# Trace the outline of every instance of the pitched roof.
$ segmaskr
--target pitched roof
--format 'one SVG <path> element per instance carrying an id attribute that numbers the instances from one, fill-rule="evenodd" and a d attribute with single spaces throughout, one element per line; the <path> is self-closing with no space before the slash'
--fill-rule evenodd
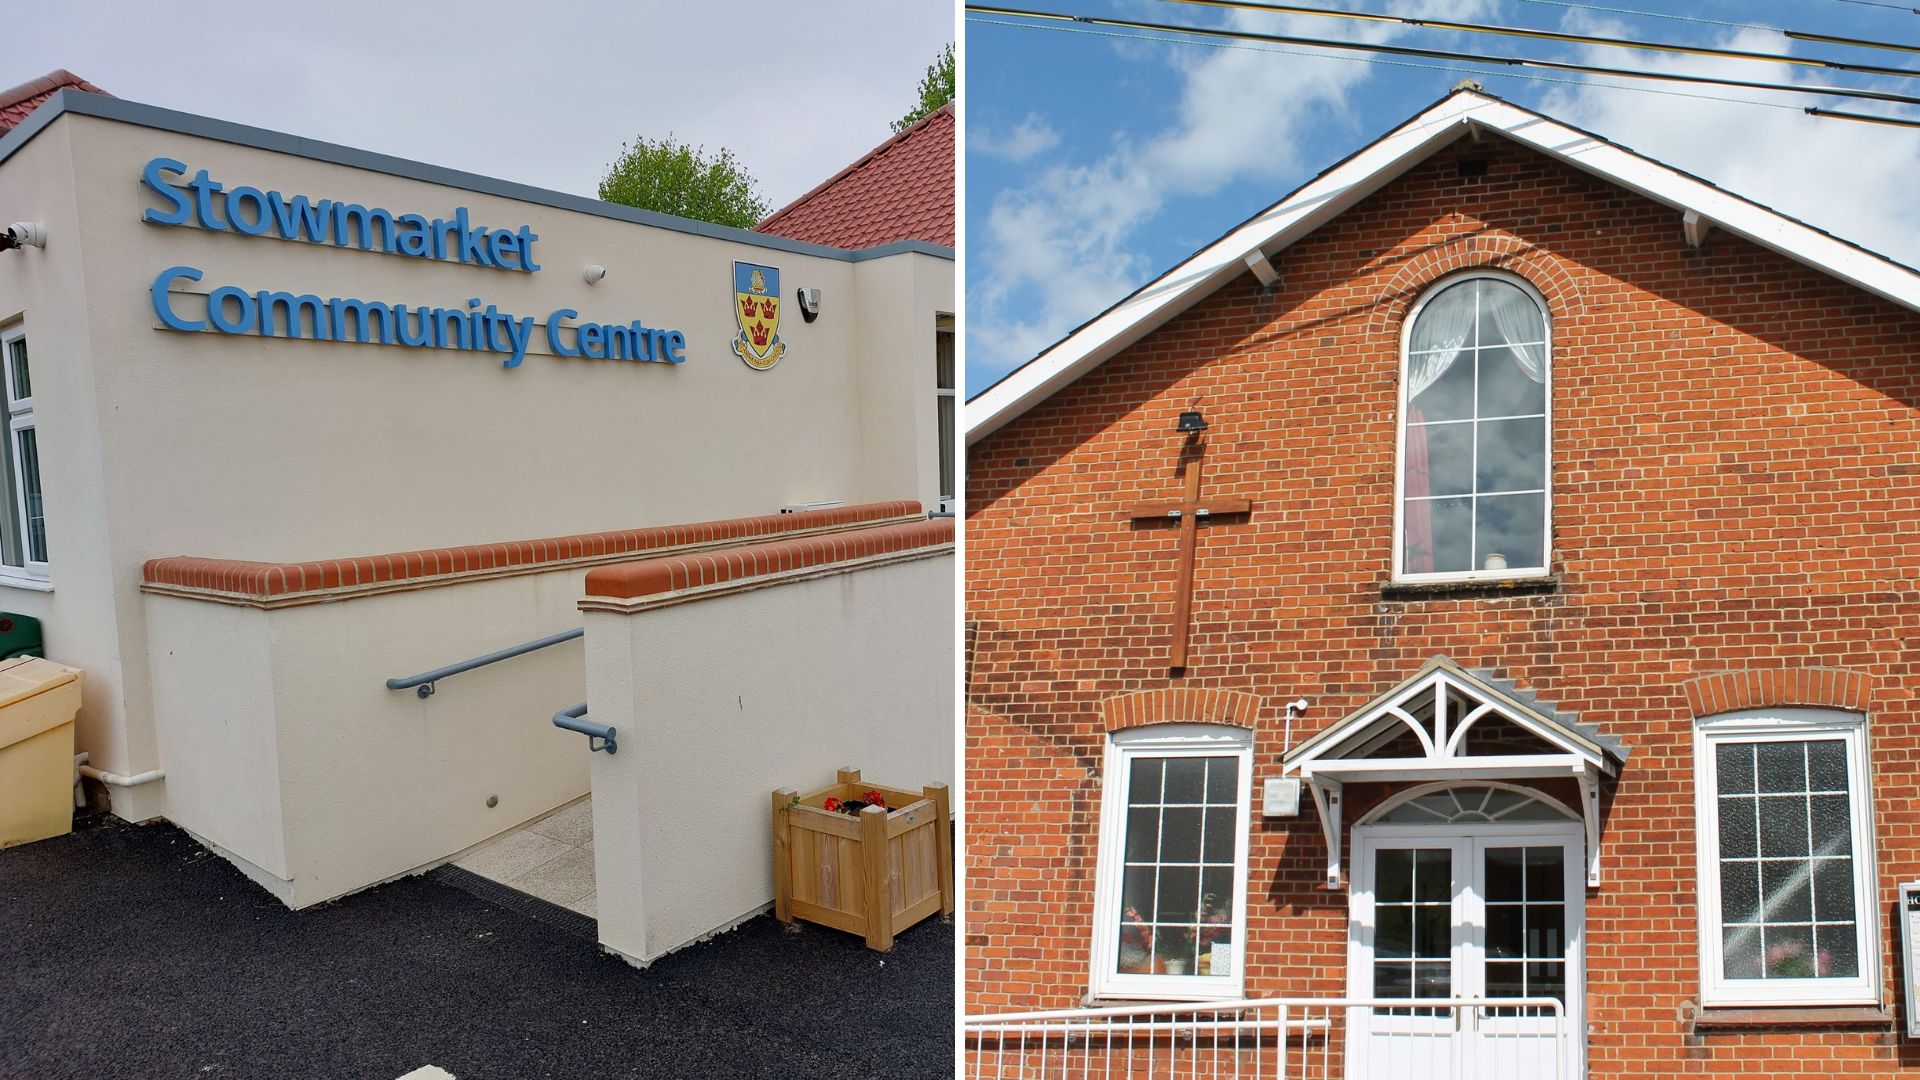
<path id="1" fill-rule="evenodd" d="M 48 74 L 0 92 L 0 135 L 10 130 L 19 124 L 41 104 L 62 88 L 71 87 L 82 91 L 108 96 L 112 95 L 65 69 L 57 69 Z"/>
<path id="2" fill-rule="evenodd" d="M 754 231 L 849 249 L 872 247 L 904 240 L 920 240 L 952 248 L 955 243 L 955 119 L 952 104 L 940 108 L 884 142 L 806 194 L 762 221 Z"/>
<path id="3" fill-rule="evenodd" d="M 1909 309 L 1920 311 L 1920 272 L 1692 175 L 1580 129 L 1475 89 L 1459 89 L 1341 162 L 1103 312 L 968 401 L 967 443 L 977 442 L 1178 315 L 1231 280 L 1325 224 L 1444 147 L 1475 130 L 1505 138 L 1771 250 Z"/>

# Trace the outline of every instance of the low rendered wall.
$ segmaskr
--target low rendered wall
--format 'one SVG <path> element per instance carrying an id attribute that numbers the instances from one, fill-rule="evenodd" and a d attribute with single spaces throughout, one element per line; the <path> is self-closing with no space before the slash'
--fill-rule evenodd
<path id="1" fill-rule="evenodd" d="M 190 558 L 157 559 L 146 566 L 145 601 L 165 816 L 209 843 L 290 906 L 304 907 L 428 866 L 585 793 L 588 755 L 583 740 L 551 726 L 551 714 L 586 696 L 581 641 L 571 641 L 443 679 L 429 698 L 385 683 L 577 627 L 584 581 L 593 568 L 643 551 L 720 552 L 774 535 L 828 536 L 874 523 L 921 518 L 918 503 L 904 502 L 544 540 L 283 566 Z"/>
<path id="2" fill-rule="evenodd" d="M 598 571 L 587 582 L 587 720 L 617 728 L 618 753 L 591 755 L 600 943 L 640 964 L 764 910 L 774 900 L 768 799 L 777 788 L 811 789 L 830 783 L 838 766 L 858 767 L 869 781 L 910 789 L 954 781 L 954 561 L 951 520 L 852 532 L 831 539 L 834 549 L 796 557 L 794 542 L 742 547 L 727 560 L 664 559 Z"/>

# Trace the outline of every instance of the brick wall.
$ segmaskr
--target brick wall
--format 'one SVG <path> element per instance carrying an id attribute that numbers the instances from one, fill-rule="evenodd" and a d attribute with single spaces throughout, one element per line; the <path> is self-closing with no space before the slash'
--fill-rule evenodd
<path id="1" fill-rule="evenodd" d="M 1907 1063 L 1886 1029 L 1692 1035 L 1681 1014 L 1699 1001 L 1691 737 L 1695 703 L 1795 696 L 1870 707 L 1884 969 L 1891 996 L 1898 936 L 1889 914 L 1898 881 L 1920 877 L 1920 714 L 1913 700 L 1920 681 L 1920 409 L 1920 318 L 1721 232 L 1696 253 L 1684 245 L 1679 214 L 1497 139 L 1445 150 L 1275 259 L 1284 277 L 1268 294 L 1248 274 L 971 449 L 967 506 L 969 656 L 966 1004 L 969 1011 L 1070 1007 L 1087 991 L 1101 763 L 1112 698 L 1171 686 L 1257 695 L 1255 778 L 1277 774 L 1283 701 L 1311 698 L 1297 741 L 1406 677 L 1433 654 L 1496 670 L 1628 740 L 1634 754 L 1607 798 L 1604 885 L 1587 896 L 1589 1054 L 1596 1077 L 1762 1072 L 1778 1076 L 1891 1073 Z M 1547 297 L 1553 321 L 1554 585 L 1543 592 L 1433 596 L 1383 592 L 1391 557 L 1400 328 L 1410 304 L 1449 271 L 1500 266 L 1527 279 Z M 1310 807 L 1296 820 L 1254 821 L 1246 966 L 1248 995 L 1337 995 L 1345 991 L 1346 893 L 1324 888 L 1325 846 Z M 1178 495 L 1176 412 L 1200 394 L 1209 420 L 1205 494 L 1252 499 L 1255 512 L 1201 530 L 1189 669 L 1177 679 L 1163 666 L 1174 583 L 1174 532 L 1128 522 L 1127 505 Z M 1473 183 L 1457 176 L 1459 157 L 1489 158 L 1488 177 Z M 1383 793 L 1352 793 L 1348 822 Z"/>

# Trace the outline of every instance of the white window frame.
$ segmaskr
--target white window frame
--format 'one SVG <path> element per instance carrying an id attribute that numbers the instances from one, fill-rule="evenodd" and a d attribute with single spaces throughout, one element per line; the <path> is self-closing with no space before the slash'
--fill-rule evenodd
<path id="1" fill-rule="evenodd" d="M 1700 962 L 1703 1007 L 1858 1005 L 1879 1006 L 1882 992 L 1877 863 L 1873 839 L 1873 801 L 1865 714 L 1821 709 L 1785 708 L 1732 712 L 1698 720 L 1694 736 Z M 1727 979 L 1723 975 L 1718 819 L 1717 745 L 1722 742 L 1800 741 L 1838 735 L 1847 747 L 1853 852 L 1857 944 L 1860 972 L 1855 979 Z"/>
<path id="2" fill-rule="evenodd" d="M 1109 736 L 1105 758 L 1092 942 L 1091 993 L 1097 999 L 1198 1001 L 1235 999 L 1243 995 L 1247 951 L 1246 922 L 1252 771 L 1252 736 L 1249 730 L 1220 724 L 1170 723 L 1123 730 Z M 1232 934 L 1234 957 L 1232 973 L 1226 976 L 1121 974 L 1117 971 L 1124 871 L 1128 786 L 1134 757 L 1209 757 L 1236 756 L 1238 767 L 1235 837 Z"/>
<path id="3" fill-rule="evenodd" d="M 1552 312 L 1543 295 L 1525 279 L 1500 271 L 1482 270 L 1450 275 L 1432 284 L 1414 305 L 1403 322 L 1399 355 L 1398 384 L 1391 577 L 1395 583 L 1435 583 L 1533 579 L 1551 576 L 1553 561 L 1553 419 L 1554 357 Z M 1411 573 L 1404 568 L 1405 472 L 1407 424 L 1410 407 L 1407 373 L 1412 332 L 1428 303 L 1448 288 L 1478 279 L 1495 280 L 1518 287 L 1538 305 L 1543 321 L 1544 430 L 1545 448 L 1543 506 L 1542 566 L 1536 568 L 1478 569 L 1421 573 Z"/>
<path id="4" fill-rule="evenodd" d="M 962 452 L 958 444 L 961 421 L 957 385 L 960 378 L 959 365 L 959 339 L 952 316 L 943 315 L 936 320 L 936 347 L 935 366 L 936 396 L 935 433 L 939 432 L 939 410 L 943 404 L 952 410 L 954 438 L 945 449 L 952 474 L 950 491 L 938 490 L 946 484 L 948 478 L 940 475 L 941 448 L 936 448 L 935 463 L 938 509 L 942 512 L 952 512 L 958 503 Z M 949 336 L 954 353 L 950 374 L 950 385 L 939 386 L 938 343 L 940 333 Z"/>
<path id="5" fill-rule="evenodd" d="M 32 558 L 28 530 L 27 495 L 18 443 L 18 432 L 33 428 L 36 433 L 36 453 L 38 448 L 33 395 L 18 399 L 14 399 L 13 343 L 26 340 L 27 334 L 24 322 L 17 322 L 0 332 L 0 378 L 8 422 L 5 436 L 11 442 L 13 505 L 4 510 L 18 534 L 23 564 L 18 566 L 0 562 L 0 585 L 50 592 L 48 561 L 37 561 Z M 42 467 L 40 476 L 43 504 L 45 497 L 45 473 Z"/>

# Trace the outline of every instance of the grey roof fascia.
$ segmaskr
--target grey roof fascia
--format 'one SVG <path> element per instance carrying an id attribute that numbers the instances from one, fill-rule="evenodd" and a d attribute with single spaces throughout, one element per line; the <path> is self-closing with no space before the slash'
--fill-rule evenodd
<path id="1" fill-rule="evenodd" d="M 63 87 L 0 140 L 0 164 L 61 116 L 72 113 L 331 163 L 538 205 L 794 254 L 854 262 L 909 250 L 951 260 L 952 249 L 914 240 L 853 251 L 668 215 L 274 131 Z"/>
<path id="2" fill-rule="evenodd" d="M 954 257 L 954 249 L 918 239 L 907 239 L 862 249 L 854 249 L 849 252 L 851 261 L 860 262 L 906 253 L 917 253 L 952 261 Z"/>

